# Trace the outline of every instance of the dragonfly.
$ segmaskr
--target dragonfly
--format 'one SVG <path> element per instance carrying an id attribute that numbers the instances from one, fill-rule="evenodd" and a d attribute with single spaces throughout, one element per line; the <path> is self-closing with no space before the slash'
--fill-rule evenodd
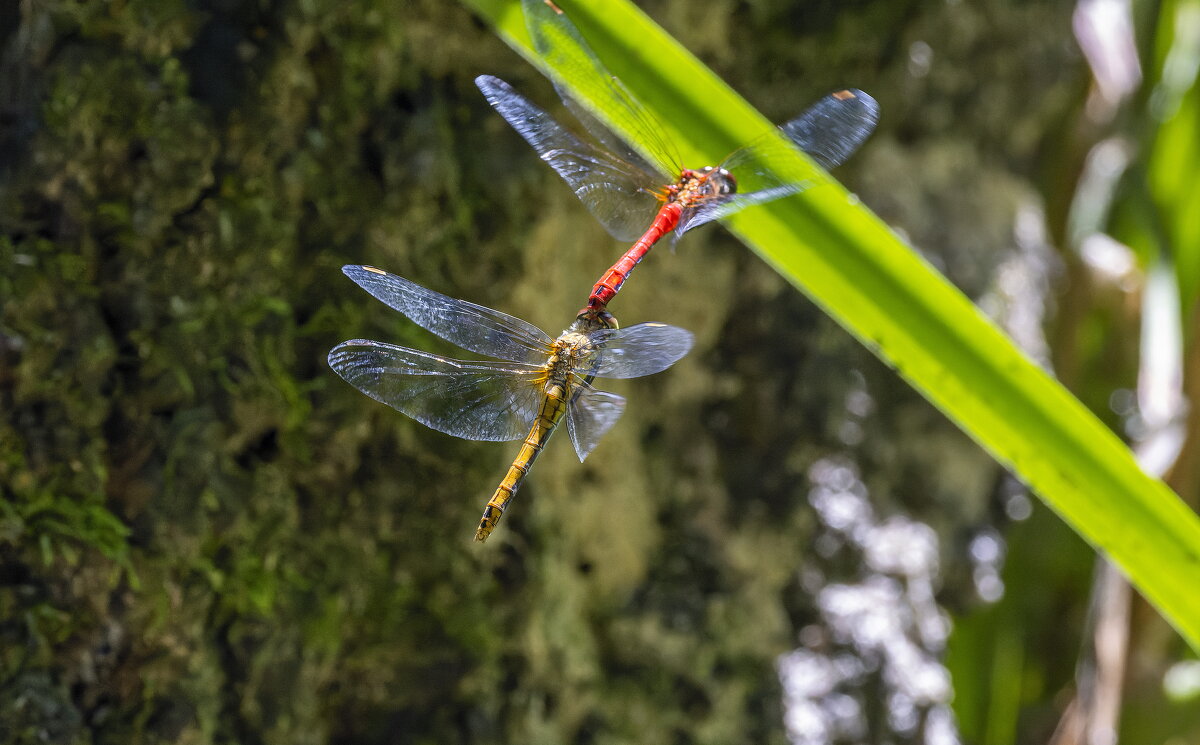
<path id="1" fill-rule="evenodd" d="M 341 271 L 368 293 L 432 333 L 469 351 L 498 361 L 459 360 L 378 341 L 358 338 L 340 343 L 327 356 L 331 369 L 361 392 L 435 430 L 472 441 L 523 441 L 520 450 L 487 504 L 474 538 L 482 543 L 491 534 L 543 448 L 563 419 L 581 463 L 625 410 L 625 398 L 594 388 L 594 378 L 636 378 L 664 371 L 684 356 L 693 344 L 691 332 L 661 323 L 643 323 L 621 328 L 611 328 L 581 317 L 555 339 L 529 323 L 505 313 L 435 292 L 373 266 L 347 264 Z"/>
<path id="2" fill-rule="evenodd" d="M 568 17 L 549 0 L 521 0 L 535 48 L 556 70 L 573 69 L 581 73 L 572 77 L 592 87 L 595 96 L 613 102 L 618 117 L 647 149 L 651 164 L 625 146 L 558 85 L 565 104 L 593 135 L 594 142 L 579 138 L 496 76 L 480 75 L 475 82 L 488 101 L 562 178 L 615 239 L 636 242 L 597 280 L 581 313 L 604 320 L 608 306 L 636 266 L 662 237 L 673 232 L 676 239 L 695 227 L 733 214 L 745 208 L 803 191 L 812 182 L 782 179 L 768 167 L 781 148 L 799 147 L 827 171 L 843 162 L 868 138 L 879 118 L 876 100 L 860 90 L 848 89 L 829 94 L 799 116 L 779 127 L 785 139 L 767 135 L 725 158 L 719 165 L 695 169 L 683 167 L 673 145 L 664 138 L 662 125 L 608 71 Z M 752 177 L 761 187 L 753 191 L 738 193 L 738 178 Z"/>

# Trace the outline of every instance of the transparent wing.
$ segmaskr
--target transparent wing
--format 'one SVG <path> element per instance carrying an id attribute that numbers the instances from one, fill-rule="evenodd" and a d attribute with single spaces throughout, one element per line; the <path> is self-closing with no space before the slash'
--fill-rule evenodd
<path id="1" fill-rule="evenodd" d="M 535 326 L 505 313 L 437 293 L 405 279 L 370 266 L 348 265 L 342 268 L 343 273 L 372 295 L 429 331 L 471 352 L 506 360 L 531 364 L 543 364 L 553 340 Z"/>
<path id="2" fill-rule="evenodd" d="M 680 167 L 678 160 L 671 160 L 674 167 L 670 172 L 661 172 L 644 158 L 590 112 L 587 107 L 580 103 L 558 82 L 552 81 L 556 90 L 566 107 L 592 137 L 598 142 L 600 147 L 616 155 L 619 159 L 632 165 L 640 171 L 653 176 L 655 180 L 655 187 L 660 186 L 672 180 L 677 175 Z M 622 88 L 629 100 L 633 100 L 632 94 L 627 92 L 618 79 L 612 78 L 612 84 Z"/>
<path id="3" fill-rule="evenodd" d="M 412 349 L 370 340 L 356 339 L 341 343 L 330 352 L 328 359 L 330 367 L 349 383 L 365 394 L 440 432 L 469 440 L 504 441 L 520 439 L 528 433 L 541 401 L 543 368 L 517 363 L 473 363 L 440 357 Z"/>
<path id="4" fill-rule="evenodd" d="M 667 179 L 581 140 L 560 125 L 547 113 L 534 105 L 499 78 L 483 75 L 476 78 L 476 83 L 489 102 L 506 120 L 567 183 L 588 209 L 616 239 L 630 241 L 640 236 L 658 207 L 658 199 L 655 192 Z"/>
<path id="5" fill-rule="evenodd" d="M 571 441 L 581 462 L 589 455 L 600 439 L 615 423 L 624 411 L 625 399 L 618 395 L 597 390 L 584 383 L 578 387 L 567 412 L 567 423 Z"/>
<path id="6" fill-rule="evenodd" d="M 864 92 L 854 89 L 847 89 L 827 95 L 799 116 L 780 127 L 788 138 L 826 169 L 832 169 L 850 157 L 872 133 L 879 119 L 879 106 L 873 98 Z"/>
<path id="7" fill-rule="evenodd" d="M 782 125 L 780 129 L 794 145 L 799 147 L 825 169 L 836 167 L 856 151 L 874 130 L 879 116 L 878 104 L 866 93 L 852 88 L 827 95 L 796 118 Z M 731 172 L 740 183 L 757 187 L 757 191 L 716 197 L 699 202 L 687 210 L 676 229 L 676 237 L 698 226 L 730 215 L 747 207 L 798 193 L 817 182 L 813 179 L 790 181 L 781 178 L 768 167 L 790 144 L 775 137 L 765 136 L 757 142 L 739 150 L 726 159 L 722 166 Z"/>
<path id="8" fill-rule="evenodd" d="M 642 146 L 653 167 L 674 179 L 679 173 L 681 161 L 675 147 L 662 135 L 663 127 L 607 69 L 584 39 L 575 25 L 557 6 L 546 0 L 522 0 L 526 23 L 536 50 L 555 70 L 567 71 L 574 84 L 582 89 L 586 101 L 603 101 L 604 117 Z M 571 98 L 556 84 L 560 93 L 570 106 Z M 588 117 L 580 117 L 586 126 L 590 124 Z M 577 106 L 587 108 L 588 104 L 579 101 Z M 605 141 L 603 134 L 597 134 L 598 140 Z"/>
<path id="9" fill-rule="evenodd" d="M 686 209 L 675 230 L 676 239 L 693 228 L 736 213 L 747 207 L 799 193 L 810 186 L 814 182 L 810 181 L 782 183 L 775 186 L 744 194 L 724 195 L 703 200 Z"/>
<path id="10" fill-rule="evenodd" d="M 617 378 L 632 378 L 653 374 L 666 369 L 687 354 L 693 344 L 693 335 L 684 329 L 659 323 L 645 323 L 618 329 L 603 329 L 592 332 L 588 337 L 602 347 L 587 372 L 598 377 Z"/>

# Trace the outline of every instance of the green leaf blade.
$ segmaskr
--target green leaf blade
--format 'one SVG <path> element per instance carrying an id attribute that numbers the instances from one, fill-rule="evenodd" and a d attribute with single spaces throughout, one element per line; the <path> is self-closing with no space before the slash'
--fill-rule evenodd
<path id="1" fill-rule="evenodd" d="M 748 210 L 724 221 L 746 244 L 886 362 L 1004 465 L 1012 469 L 1083 537 L 1114 560 L 1139 589 L 1196 649 L 1200 647 L 1200 521 L 1166 485 L 1142 471 L 1128 448 L 1071 394 L 1026 356 L 963 295 L 907 246 L 880 220 L 837 183 L 829 180 L 795 197 Z M 717 163 L 727 153 L 759 136 L 771 125 L 642 13 L 623 0 L 600 3 L 559 2 L 611 70 L 661 120 L 689 164 Z M 535 63 L 517 0 L 466 0 L 519 51 Z M 814 169 L 798 151 L 780 169 Z M 559 79 L 577 94 L 589 88 L 562 75 Z M 603 102 L 589 102 L 602 111 Z"/>

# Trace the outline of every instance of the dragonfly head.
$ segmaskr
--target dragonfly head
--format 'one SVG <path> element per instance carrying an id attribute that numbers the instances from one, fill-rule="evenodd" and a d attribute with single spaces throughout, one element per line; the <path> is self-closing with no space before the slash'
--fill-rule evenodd
<path id="1" fill-rule="evenodd" d="M 723 168 L 709 166 L 702 169 L 709 192 L 710 196 L 721 196 L 736 193 L 737 189 L 737 185 L 736 180 L 733 175 Z"/>
<path id="2" fill-rule="evenodd" d="M 600 329 L 615 329 L 619 327 L 617 320 L 603 306 L 594 306 L 589 299 L 589 305 L 580 310 L 577 317 L 568 330 L 585 334 Z"/>

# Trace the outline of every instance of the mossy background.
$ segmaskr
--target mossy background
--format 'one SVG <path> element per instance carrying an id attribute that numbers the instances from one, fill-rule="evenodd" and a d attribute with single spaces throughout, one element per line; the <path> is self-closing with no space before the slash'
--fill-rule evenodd
<path id="1" fill-rule="evenodd" d="M 667 374 L 606 386 L 630 399 L 626 415 L 583 466 L 563 442 L 553 442 L 488 544 L 470 541 L 480 511 L 516 447 L 461 441 L 430 431 L 355 392 L 325 366 L 327 349 L 353 336 L 453 351 L 345 281 L 342 263 L 373 263 L 430 288 L 515 314 L 555 333 L 568 323 L 594 280 L 620 250 L 476 92 L 473 76 L 496 73 L 547 106 L 553 90 L 461 5 L 439 1 L 227 0 L 39 1 L 0 7 L 0 740 L 13 743 L 784 743 L 783 713 L 774 661 L 815 616 L 798 574 L 812 559 L 807 468 L 828 454 L 854 458 L 880 512 L 906 511 L 939 528 L 947 571 L 939 600 L 962 615 L 979 607 L 963 556 L 971 533 L 1007 523 L 998 504 L 1007 481 L 989 459 L 870 355 L 717 227 L 691 233 L 675 252 L 656 250 L 612 306 L 624 324 L 656 319 L 692 329 L 698 346 Z M 838 175 L 975 298 L 991 289 L 997 267 L 1017 252 L 1017 215 L 1078 165 L 1059 133 L 1082 104 L 1087 74 L 1070 38 L 1070 4 L 818 2 L 646 2 L 645 9 L 766 113 L 782 121 L 833 88 L 854 85 L 875 94 L 885 114 L 877 136 Z M 1041 510 L 1011 536 L 1016 568 L 1003 603 L 959 622 L 984 650 L 998 618 L 1026 647 L 1020 742 L 1046 739 L 1071 680 L 1086 604 L 1091 552 Z M 1200 724 L 1149 694 L 1137 743 Z M 1109 346 L 1090 403 L 1133 380 L 1130 354 Z M 959 700 L 991 695 L 978 681 L 960 679 Z M 913 42 L 932 44 L 932 65 L 922 70 Z M 855 392 L 867 392 L 871 407 L 846 406 Z"/>

